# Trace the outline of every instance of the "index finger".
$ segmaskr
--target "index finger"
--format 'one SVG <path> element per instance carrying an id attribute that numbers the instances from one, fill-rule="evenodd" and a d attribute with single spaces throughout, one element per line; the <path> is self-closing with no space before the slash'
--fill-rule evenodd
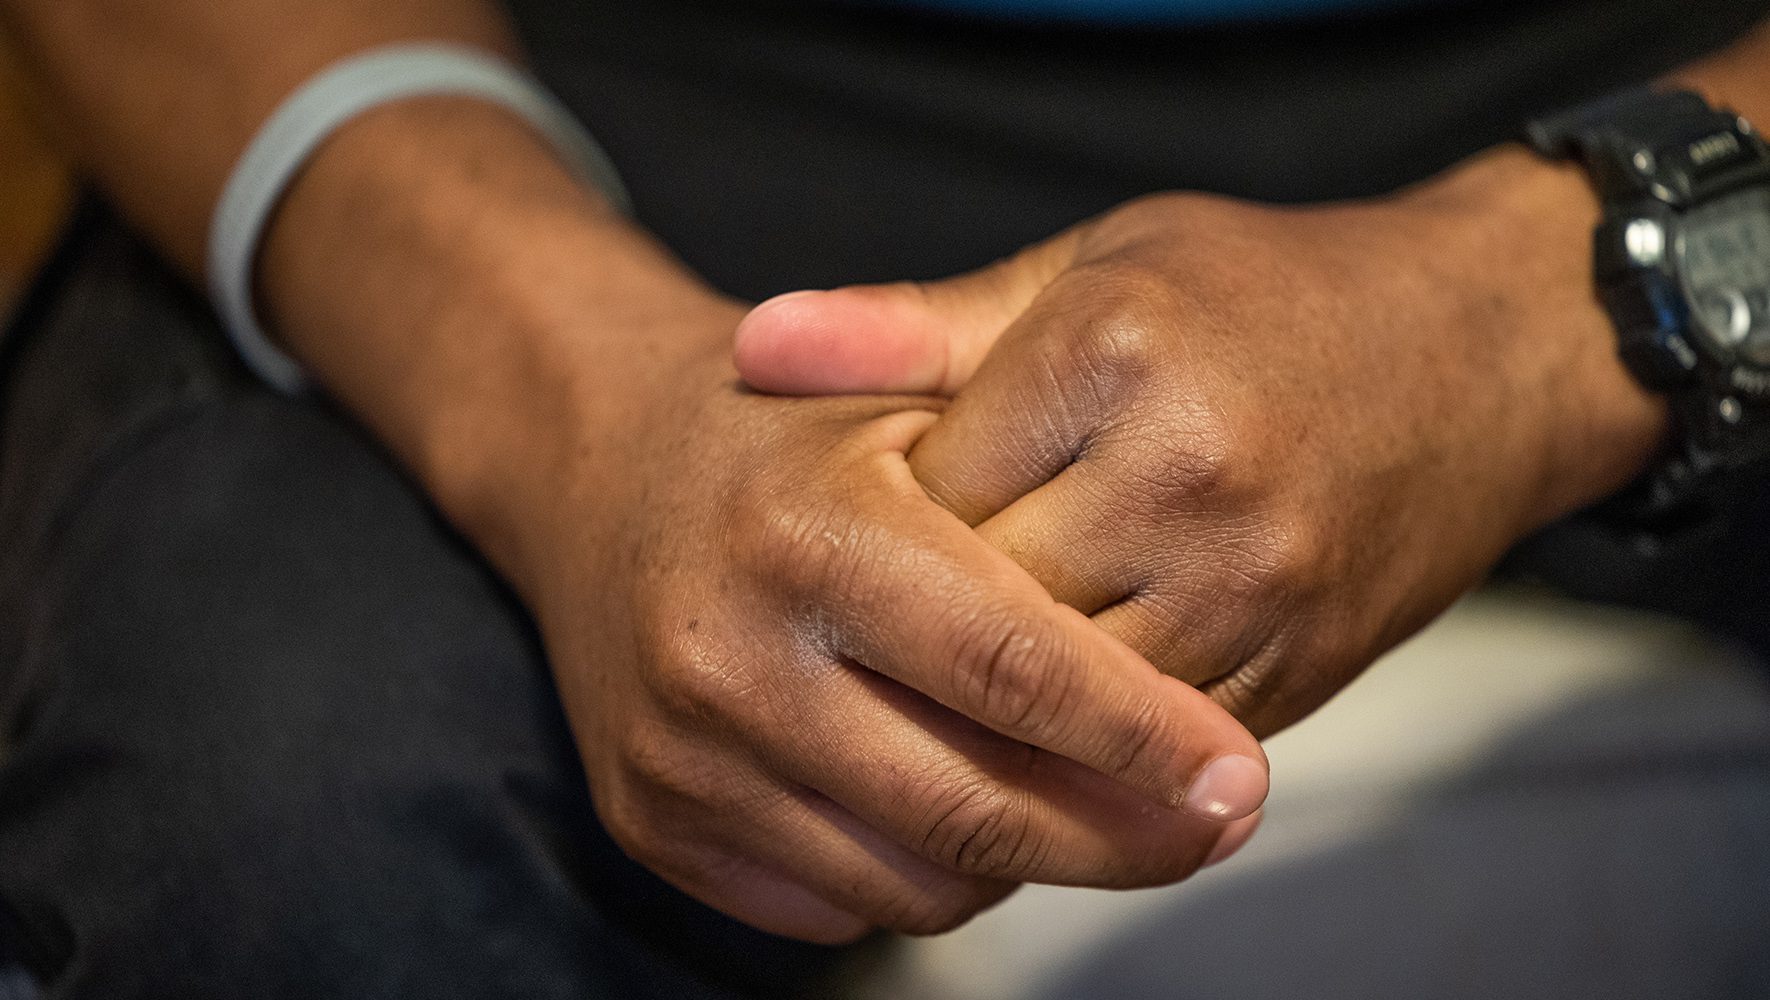
<path id="1" fill-rule="evenodd" d="M 1159 804 L 1225 822 L 1251 815 L 1265 798 L 1268 781 L 1264 755 L 1254 737 L 1211 699 L 1184 683 L 1170 678 L 1076 610 L 1057 603 L 1030 575 L 923 493 L 901 452 L 883 451 L 873 456 L 894 495 L 870 515 L 870 545 L 849 547 L 835 576 L 842 590 L 820 604 L 841 653 L 1006 736 L 1068 758 L 1140 791 Z"/>

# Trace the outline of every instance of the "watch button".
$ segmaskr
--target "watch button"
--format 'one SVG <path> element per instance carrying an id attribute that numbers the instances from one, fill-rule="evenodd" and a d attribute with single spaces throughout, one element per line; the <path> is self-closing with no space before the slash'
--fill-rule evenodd
<path id="1" fill-rule="evenodd" d="M 1639 218 L 1629 221 L 1624 230 L 1624 243 L 1630 262 L 1635 266 L 1645 268 L 1657 267 L 1664 258 L 1666 243 L 1666 230 L 1658 220 L 1650 218 Z"/>

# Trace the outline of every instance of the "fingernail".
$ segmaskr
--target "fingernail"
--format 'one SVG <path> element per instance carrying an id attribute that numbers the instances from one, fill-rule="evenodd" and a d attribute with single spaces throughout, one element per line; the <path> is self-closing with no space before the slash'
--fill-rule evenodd
<path id="1" fill-rule="evenodd" d="M 758 328 L 754 317 L 766 314 L 781 305 L 803 298 L 820 294 L 820 290 L 808 289 L 781 294 L 765 300 L 754 307 L 739 323 L 735 333 L 735 340 L 741 344 Z"/>
<path id="2" fill-rule="evenodd" d="M 1263 811 L 1257 810 L 1252 815 L 1228 824 L 1201 867 L 1209 867 L 1225 861 L 1234 855 L 1251 839 L 1263 820 Z"/>
<path id="3" fill-rule="evenodd" d="M 1266 768 L 1257 760 L 1241 754 L 1227 754 L 1213 760 L 1200 771 L 1188 788 L 1182 806 L 1197 816 L 1221 822 L 1229 822 L 1252 815 L 1262 804 L 1267 794 L 1269 781 Z"/>

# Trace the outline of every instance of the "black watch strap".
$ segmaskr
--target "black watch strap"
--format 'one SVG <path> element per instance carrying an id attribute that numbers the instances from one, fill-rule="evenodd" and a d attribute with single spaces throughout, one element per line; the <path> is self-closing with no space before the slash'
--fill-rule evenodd
<path id="1" fill-rule="evenodd" d="M 1626 90 L 1529 124 L 1525 136 L 1542 156 L 1583 161 L 1606 207 L 1606 227 L 1626 226 L 1631 217 L 1672 217 L 1743 185 L 1770 183 L 1770 152 L 1749 124 L 1732 112 L 1716 109 L 1694 92 L 1645 88 Z M 1674 443 L 1655 469 L 1607 506 L 1608 519 L 1661 536 L 1676 527 L 1711 522 L 1725 504 L 1726 482 L 1744 463 L 1762 461 L 1764 445 L 1770 445 L 1770 415 L 1757 405 L 1748 409 L 1715 387 L 1713 373 L 1698 371 L 1687 346 L 1681 359 L 1666 343 L 1685 344 L 1682 332 L 1634 319 L 1635 314 L 1673 308 L 1663 297 L 1642 295 L 1617 257 L 1624 243 L 1601 227 L 1598 239 L 1598 289 L 1618 326 L 1619 347 L 1632 372 L 1649 388 L 1668 394 L 1677 424 Z M 1716 417 L 1717 404 L 1731 419 Z"/>
<path id="2" fill-rule="evenodd" d="M 1685 207 L 1736 183 L 1739 172 L 1762 168 L 1761 149 L 1748 123 L 1731 112 L 1715 109 L 1694 92 L 1676 90 L 1664 91 L 1643 87 L 1620 92 L 1529 124 L 1526 137 L 1535 150 L 1546 157 L 1579 159 L 1587 165 L 1602 198 L 1611 205 L 1648 197 L 1676 207 Z"/>

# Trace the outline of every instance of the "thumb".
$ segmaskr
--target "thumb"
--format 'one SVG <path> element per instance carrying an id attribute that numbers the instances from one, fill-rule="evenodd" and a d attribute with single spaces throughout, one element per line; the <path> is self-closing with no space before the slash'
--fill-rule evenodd
<path id="1" fill-rule="evenodd" d="M 893 393 L 952 395 L 965 384 L 1002 333 L 1074 258 L 1075 235 L 1066 233 L 973 273 L 938 282 L 852 286 L 831 291 L 800 291 L 778 296 L 756 306 L 737 327 L 734 362 L 743 379 L 756 390 L 793 395 Z"/>

